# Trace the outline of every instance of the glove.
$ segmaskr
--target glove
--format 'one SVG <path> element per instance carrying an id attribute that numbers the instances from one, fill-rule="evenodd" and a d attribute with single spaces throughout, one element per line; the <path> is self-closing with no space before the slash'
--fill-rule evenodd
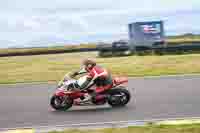
<path id="1" fill-rule="evenodd" d="M 77 72 L 73 72 L 71 76 L 74 77 L 80 74 Z"/>
<path id="2" fill-rule="evenodd" d="M 57 86 L 59 88 L 64 84 L 62 83 L 64 82 L 60 81 Z"/>

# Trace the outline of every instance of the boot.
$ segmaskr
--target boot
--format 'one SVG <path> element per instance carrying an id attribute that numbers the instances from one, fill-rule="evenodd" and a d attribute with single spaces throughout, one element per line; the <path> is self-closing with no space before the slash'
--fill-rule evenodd
<path id="1" fill-rule="evenodd" d="M 92 96 L 87 93 L 85 93 L 83 98 L 81 98 L 75 101 L 75 104 L 78 105 L 83 105 L 87 103 L 87 104 L 91 103 Z"/>

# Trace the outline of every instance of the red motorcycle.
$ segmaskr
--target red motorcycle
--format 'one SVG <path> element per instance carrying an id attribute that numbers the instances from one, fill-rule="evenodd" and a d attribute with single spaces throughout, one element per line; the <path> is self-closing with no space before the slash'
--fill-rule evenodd
<path id="1" fill-rule="evenodd" d="M 95 90 L 90 88 L 94 88 L 95 82 L 87 87 L 86 89 L 82 90 L 77 89 L 77 82 L 81 83 L 81 80 L 84 80 L 84 77 L 78 81 L 74 79 L 70 79 L 66 81 L 62 84 L 64 85 L 58 87 L 53 95 L 50 100 L 50 104 L 53 109 L 62 111 L 66 110 L 70 108 L 74 105 L 78 105 L 76 103 L 77 100 L 84 99 L 85 94 L 87 93 L 88 94 Z M 91 99 L 89 104 L 96 105 L 102 105 L 107 103 L 113 107 L 117 107 L 124 106 L 130 101 L 131 96 L 129 90 L 124 85 L 128 83 L 128 79 L 126 78 L 121 78 L 123 77 L 119 78 L 114 78 L 113 83 L 113 85 L 108 89 L 103 92 L 92 98 Z M 88 105 L 88 101 L 87 103 L 80 105 Z"/>

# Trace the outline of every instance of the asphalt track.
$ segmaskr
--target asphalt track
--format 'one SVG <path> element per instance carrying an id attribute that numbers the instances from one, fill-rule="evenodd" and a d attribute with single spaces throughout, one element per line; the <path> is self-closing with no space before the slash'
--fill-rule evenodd
<path id="1" fill-rule="evenodd" d="M 158 119 L 169 118 L 192 117 L 200 117 L 200 76 L 179 76 L 177 77 L 147 78 L 142 78 L 130 79 L 128 86 L 131 91 L 132 95 L 132 100 L 126 107 L 122 108 L 112 109 L 107 105 L 99 107 L 73 107 L 70 111 L 62 112 L 52 111 L 49 105 L 49 98 L 54 91 L 56 85 L 52 84 L 42 84 L 0 85 L 0 129 L 5 128 L 26 127 L 49 126 L 68 124 L 90 123 L 99 122 L 124 121 L 131 120 L 137 120 Z"/>

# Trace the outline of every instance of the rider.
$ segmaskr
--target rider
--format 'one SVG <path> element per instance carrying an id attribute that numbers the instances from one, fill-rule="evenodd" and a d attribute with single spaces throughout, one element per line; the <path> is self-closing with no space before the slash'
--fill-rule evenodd
<path id="1" fill-rule="evenodd" d="M 92 82 L 96 85 L 96 89 L 91 94 L 92 98 L 97 96 L 99 94 L 103 92 L 111 87 L 112 87 L 113 83 L 112 77 L 110 73 L 104 68 L 98 65 L 97 65 L 95 61 L 91 59 L 85 59 L 84 61 L 83 59 L 82 66 L 83 66 L 82 70 L 74 72 L 71 76 L 74 77 L 78 75 L 83 73 L 87 73 L 86 80 L 80 87 L 80 89 L 86 89 L 87 86 Z M 82 101 L 87 101 L 91 99 L 91 97 L 87 97 Z"/>

